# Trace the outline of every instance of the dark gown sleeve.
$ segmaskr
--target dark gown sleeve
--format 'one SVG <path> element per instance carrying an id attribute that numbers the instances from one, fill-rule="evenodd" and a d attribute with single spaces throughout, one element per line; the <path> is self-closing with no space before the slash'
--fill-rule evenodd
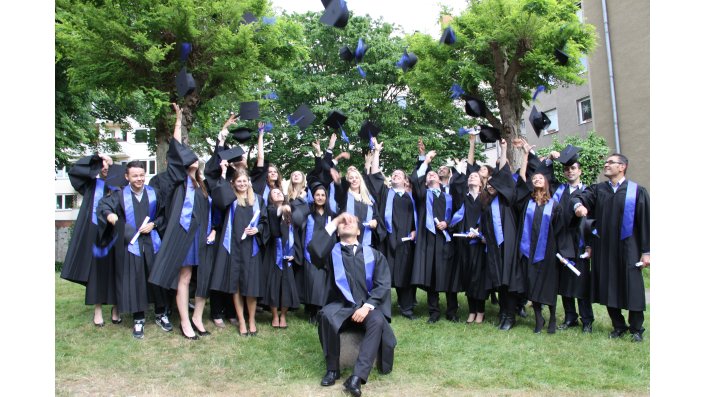
<path id="1" fill-rule="evenodd" d="M 565 258 L 575 259 L 577 255 L 572 239 L 572 234 L 566 230 L 566 225 L 562 208 L 560 207 L 559 203 L 555 202 L 552 213 L 552 225 L 556 242 L 556 250 Z"/>
<path id="2" fill-rule="evenodd" d="M 298 199 L 290 202 L 292 213 L 292 222 L 296 227 L 303 228 L 306 224 L 308 216 L 310 212 L 310 208 L 307 202 L 301 199 Z"/>
<path id="3" fill-rule="evenodd" d="M 312 238 L 308 246 L 308 251 L 310 255 L 312 263 L 317 267 L 322 268 L 326 266 L 331 252 L 338 239 L 335 234 L 331 235 L 330 236 L 325 228 L 314 231 Z"/>
<path id="4" fill-rule="evenodd" d="M 70 182 L 73 188 L 82 195 L 85 195 L 84 191 L 92 186 L 91 182 L 95 180 L 102 167 L 102 159 L 97 155 L 90 156 L 87 156 L 80 159 L 69 169 L 68 174 Z"/>
<path id="5" fill-rule="evenodd" d="M 257 195 L 256 198 L 259 202 L 260 210 L 260 214 L 259 221 L 257 227 L 259 232 L 256 236 L 259 240 L 260 247 L 267 244 L 271 236 L 269 225 L 269 220 L 267 208 L 264 203 L 263 199 Z M 274 223 L 276 223 L 276 218 L 274 218 Z M 276 209 L 275 214 L 276 216 Z"/>
<path id="6" fill-rule="evenodd" d="M 112 241 L 119 233 L 124 234 L 125 238 L 129 241 L 136 232 L 135 228 L 125 222 L 125 216 L 121 206 L 122 196 L 121 191 L 117 190 L 110 192 L 100 200 L 97 208 L 98 232 L 98 241 L 103 242 Z M 112 213 L 118 215 L 118 220 L 114 226 L 107 221 L 107 216 Z"/>
<path id="7" fill-rule="evenodd" d="M 227 145 L 221 147 L 216 142 L 213 153 L 209 160 L 205 163 L 204 170 L 204 175 L 207 181 L 213 180 L 217 179 L 221 177 L 222 171 L 220 167 L 220 157 L 218 156 L 219 152 L 223 151 L 228 149 Z"/>
<path id="8" fill-rule="evenodd" d="M 211 197 L 213 201 L 213 205 L 220 210 L 223 211 L 227 210 L 227 207 L 235 201 L 236 197 L 232 187 L 230 183 L 224 178 L 221 177 L 215 180 L 215 184 L 211 186 Z"/>
<path id="9" fill-rule="evenodd" d="M 584 189 L 581 193 L 571 200 L 571 204 L 574 208 L 574 206 L 579 203 L 586 207 L 588 210 L 588 217 L 593 213 L 595 206 L 596 197 L 597 197 L 598 184 L 594 184 Z"/>
<path id="10" fill-rule="evenodd" d="M 384 184 L 385 180 L 384 176 L 381 172 L 377 172 L 366 176 L 369 182 L 367 185 L 371 193 L 374 197 L 378 204 L 378 208 L 381 208 L 381 200 L 387 199 L 384 193 L 384 188 L 387 186 Z"/>
<path id="11" fill-rule="evenodd" d="M 266 185 L 267 171 L 269 167 L 268 162 L 265 161 L 262 167 L 257 166 L 253 167 L 251 172 L 250 177 L 253 189 L 256 193 L 261 195 L 264 193 L 265 185 Z"/>
<path id="12" fill-rule="evenodd" d="M 635 227 L 637 240 L 639 245 L 639 254 L 650 253 L 650 200 L 649 195 L 646 189 L 640 186 L 638 191 L 638 195 L 635 212 L 635 224 L 639 227 Z"/>

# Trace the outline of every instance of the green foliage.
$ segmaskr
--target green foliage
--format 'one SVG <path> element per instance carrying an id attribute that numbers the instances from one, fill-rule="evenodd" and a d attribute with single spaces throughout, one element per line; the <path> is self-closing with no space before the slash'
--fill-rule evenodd
<path id="1" fill-rule="evenodd" d="M 55 271 L 56 273 L 60 273 L 62 269 L 63 265 L 63 262 L 55 261 Z"/>
<path id="2" fill-rule="evenodd" d="M 597 182 L 597 178 L 602 173 L 605 158 L 609 153 L 609 147 L 604 137 L 597 135 L 594 131 L 590 131 L 585 139 L 578 136 L 568 136 L 562 144 L 555 136 L 551 145 L 537 150 L 537 155 L 542 156 L 546 156 L 552 151 L 561 151 L 569 144 L 582 148 L 579 159 L 581 166 L 582 173 L 581 180 L 584 184 L 589 185 Z M 565 178 L 563 174 L 562 166 L 557 160 L 554 164 L 555 175 L 560 182 L 565 182 Z"/>

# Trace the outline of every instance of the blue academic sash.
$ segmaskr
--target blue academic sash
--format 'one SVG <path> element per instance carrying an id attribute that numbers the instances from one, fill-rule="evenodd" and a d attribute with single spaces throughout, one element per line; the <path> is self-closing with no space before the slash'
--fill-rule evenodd
<path id="1" fill-rule="evenodd" d="M 263 194 L 263 198 L 265 206 L 266 208 L 268 204 L 268 199 L 270 191 L 270 187 L 269 187 L 268 183 L 265 183 L 265 186 Z"/>
<path id="2" fill-rule="evenodd" d="M 129 183 L 123 189 L 123 201 L 125 209 L 126 218 L 126 222 L 133 226 L 136 232 L 138 229 L 134 215 L 134 210 L 132 200 L 132 195 Z M 145 185 L 144 189 L 147 194 L 147 197 L 149 205 L 149 215 L 150 219 L 154 220 L 156 213 L 156 192 L 149 186 Z M 161 244 L 161 240 L 155 228 L 150 232 L 154 253 L 155 254 L 158 252 Z M 139 248 L 139 237 L 134 243 L 128 245 L 128 251 L 137 256 L 141 256 Z"/>
<path id="3" fill-rule="evenodd" d="M 229 255 L 231 253 L 230 249 L 232 234 L 232 220 L 234 216 L 237 206 L 237 199 L 230 205 L 228 212 L 226 226 L 224 234 L 223 245 Z M 259 251 L 259 248 L 256 237 L 252 237 L 252 254 L 253 258 Z M 257 212 L 260 208 L 259 204 L 258 195 L 255 193 L 253 209 L 253 213 Z M 248 225 L 250 227 L 254 227 L 258 224 L 261 213 L 255 220 Z"/>
<path id="4" fill-rule="evenodd" d="M 187 185 L 185 191 L 185 196 L 180 216 L 179 223 L 187 233 L 189 229 L 191 221 L 194 204 L 194 200 L 195 188 L 189 176 L 187 176 Z"/>
<path id="5" fill-rule="evenodd" d="M 96 213 L 98 204 L 104 193 L 104 188 L 105 180 L 98 178 L 96 178 L 96 184 L 94 192 L 94 197 L 92 205 L 92 223 L 96 225 L 98 224 L 97 219 L 97 215 Z"/>
<path id="6" fill-rule="evenodd" d="M 501 215 L 499 205 L 499 198 L 498 194 L 493 200 L 491 204 L 491 209 L 493 225 L 493 228 L 497 245 L 499 247 L 504 241 Z"/>
<path id="7" fill-rule="evenodd" d="M 346 208 L 347 212 L 353 215 L 355 214 L 355 200 L 353 195 L 349 191 L 348 193 Z M 371 245 L 371 239 L 372 235 L 371 230 L 368 226 L 363 226 L 363 237 L 362 244 L 367 245 Z M 366 217 L 363 223 L 369 223 L 372 219 L 373 212 L 371 207 L 373 206 L 365 204 L 367 210 Z"/>
<path id="8" fill-rule="evenodd" d="M 554 200 L 550 198 L 544 207 L 538 239 L 532 263 L 538 262 L 544 260 L 548 234 L 548 230 L 550 226 Z M 528 204 L 524 220 L 524 224 L 520 248 L 521 253 L 526 257 L 530 259 L 531 232 L 536 203 L 532 198 Z"/>
<path id="9" fill-rule="evenodd" d="M 341 243 L 336 243 L 332 251 L 332 259 L 335 283 L 347 301 L 356 304 L 355 300 L 353 298 L 349 283 L 346 275 L 341 252 Z M 363 250 L 363 254 L 365 266 L 366 284 L 368 294 L 372 290 L 373 284 L 372 277 L 374 272 L 375 264 L 374 255 L 371 248 L 363 245 L 359 245 L 358 248 Z"/>
<path id="10" fill-rule="evenodd" d="M 565 184 L 561 184 L 557 189 L 553 196 L 552 195 L 552 199 L 556 201 L 556 202 L 560 202 L 562 196 L 565 190 L 567 185 Z"/>
<path id="11" fill-rule="evenodd" d="M 283 258 L 286 257 L 291 256 L 293 249 L 294 241 L 294 237 L 292 225 L 288 225 L 288 238 L 286 247 L 283 246 L 282 237 L 277 237 L 275 241 L 276 249 L 276 263 L 279 269 L 283 271 L 283 263 L 286 262 L 288 267 L 291 267 L 292 262 Z"/>
<path id="12" fill-rule="evenodd" d="M 625 200 L 620 239 L 623 240 L 631 236 L 633 232 L 633 228 L 636 204 L 637 190 L 638 185 L 632 181 L 626 181 L 627 185 L 627 190 Z"/>
<path id="13" fill-rule="evenodd" d="M 426 191 L 426 218 L 425 223 L 426 229 L 435 235 L 436 234 L 435 227 L 433 212 L 433 205 L 435 197 L 433 192 L 428 189 Z M 445 199 L 445 216 L 444 221 L 448 222 L 451 217 L 452 205 L 452 198 L 450 194 L 443 192 Z M 447 231 L 448 230 L 443 230 L 444 235 L 447 242 L 451 241 L 451 238 Z"/>

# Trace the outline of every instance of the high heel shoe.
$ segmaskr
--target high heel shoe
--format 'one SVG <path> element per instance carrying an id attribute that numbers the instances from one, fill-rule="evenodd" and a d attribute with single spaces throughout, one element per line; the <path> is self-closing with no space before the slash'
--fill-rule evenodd
<path id="1" fill-rule="evenodd" d="M 120 324 L 122 323 L 122 319 L 119 315 L 119 312 L 117 311 L 115 306 L 113 306 L 113 307 L 111 310 L 111 320 L 112 324 Z M 117 320 L 113 319 L 113 315 L 115 315 L 119 318 Z"/>
<path id="2" fill-rule="evenodd" d="M 191 337 L 186 335 L 183 329 L 183 327 L 181 324 L 180 327 L 183 337 L 189 340 L 198 340 L 199 338 L 200 337 L 196 334 L 195 334 L 195 330 L 194 333 L 195 335 L 193 336 Z"/>
<path id="3" fill-rule="evenodd" d="M 199 329 L 198 328 L 193 321 L 192 319 L 191 321 L 191 325 L 196 334 L 200 336 L 209 336 L 210 334 L 211 333 L 206 330 L 204 326 L 204 332 Z"/>

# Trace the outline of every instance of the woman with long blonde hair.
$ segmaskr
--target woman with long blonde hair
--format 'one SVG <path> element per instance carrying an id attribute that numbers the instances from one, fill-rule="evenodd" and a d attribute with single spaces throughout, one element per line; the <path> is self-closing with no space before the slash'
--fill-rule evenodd
<path id="1" fill-rule="evenodd" d="M 332 208 L 337 208 L 337 213 L 347 212 L 356 216 L 360 223 L 359 227 L 361 232 L 358 239 L 361 244 L 368 245 L 375 247 L 377 241 L 380 241 L 386 234 L 386 229 L 383 228 L 374 200 L 367 187 L 362 175 L 355 166 L 349 166 L 346 175 L 343 180 L 334 169 L 331 169 L 331 175 L 335 183 L 334 186 L 335 192 L 331 192 L 330 197 L 332 202 Z"/>
<path id="2" fill-rule="evenodd" d="M 261 269 L 262 265 L 262 250 L 268 239 L 267 214 L 265 203 L 261 196 L 253 191 L 247 171 L 241 168 L 236 171 L 230 183 L 226 182 L 227 161 L 221 161 L 222 177 L 212 190 L 215 206 L 226 211 L 214 266 L 211 285 L 212 289 L 233 294 L 233 299 L 239 323 L 240 336 L 255 336 L 257 332 L 255 318 L 257 298 L 264 295 Z M 247 305 L 248 317 L 247 324 L 244 317 L 243 296 Z"/>

